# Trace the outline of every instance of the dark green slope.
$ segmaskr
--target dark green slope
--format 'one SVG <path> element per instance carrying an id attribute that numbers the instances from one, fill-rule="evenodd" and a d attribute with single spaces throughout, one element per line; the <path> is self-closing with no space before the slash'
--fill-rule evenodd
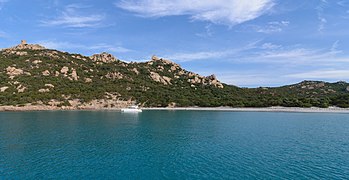
<path id="1" fill-rule="evenodd" d="M 298 84 L 274 88 L 241 88 L 220 83 L 214 76 L 204 77 L 185 70 L 173 62 L 153 57 L 151 61 L 140 63 L 126 63 L 116 59 L 110 55 L 105 53 L 91 57 L 40 48 L 30 48 L 23 47 L 1 50 L 0 55 L 0 105 L 21 105 L 29 103 L 42 103 L 47 104 L 53 100 L 58 101 L 57 106 L 69 106 L 69 100 L 78 100 L 83 103 L 98 99 L 136 100 L 139 104 L 149 107 L 184 106 L 199 106 L 210 107 L 221 106 L 244 107 L 290 106 L 309 107 L 314 106 L 323 107 L 333 106 L 349 107 L 349 94 L 347 90 L 349 84 L 344 82 L 332 83 L 305 81 Z"/>

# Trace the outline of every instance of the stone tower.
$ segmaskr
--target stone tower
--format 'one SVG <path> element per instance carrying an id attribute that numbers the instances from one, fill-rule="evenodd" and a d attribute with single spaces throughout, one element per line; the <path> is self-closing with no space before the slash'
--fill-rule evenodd
<path id="1" fill-rule="evenodd" d="M 21 45 L 27 45 L 27 41 L 25 40 L 21 40 Z"/>

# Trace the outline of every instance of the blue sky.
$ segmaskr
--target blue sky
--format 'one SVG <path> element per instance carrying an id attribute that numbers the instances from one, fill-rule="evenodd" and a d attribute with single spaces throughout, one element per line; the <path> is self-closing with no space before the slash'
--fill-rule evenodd
<path id="1" fill-rule="evenodd" d="M 305 80 L 321 80 L 333 82 L 342 80 L 349 81 L 349 0 L 208 0 L 174 0 L 170 1 L 162 0 L 82 0 L 78 1 L 70 0 L 0 0 L 0 48 L 14 46 L 22 39 L 26 39 L 30 43 L 38 43 L 50 48 L 87 55 L 106 51 L 125 61 L 141 61 L 148 60 L 153 55 L 173 60 L 187 69 L 203 75 L 217 74 L 218 79 L 226 83 L 245 87 L 274 86 L 284 85 Z"/>

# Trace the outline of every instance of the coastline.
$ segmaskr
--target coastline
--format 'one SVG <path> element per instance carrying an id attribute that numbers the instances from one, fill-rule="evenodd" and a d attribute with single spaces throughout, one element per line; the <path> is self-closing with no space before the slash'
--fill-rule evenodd
<path id="1" fill-rule="evenodd" d="M 323 108 L 313 107 L 309 108 L 293 107 L 270 107 L 252 108 L 246 107 L 242 108 L 222 107 L 183 107 L 179 108 L 141 108 L 144 110 L 168 110 L 189 111 L 212 111 L 243 112 L 290 112 L 311 113 L 349 113 L 349 108 L 343 108 L 335 107 Z"/>
<path id="2" fill-rule="evenodd" d="M 252 108 L 246 107 L 242 108 L 224 107 L 165 107 L 161 108 L 155 107 L 150 107 L 148 108 L 140 108 L 143 110 L 147 110 L 151 111 L 155 110 L 178 111 L 216 111 L 239 112 L 289 112 L 312 113 L 349 113 L 349 108 L 343 108 L 335 107 L 323 108 L 313 107 L 309 108 L 293 107 L 270 107 Z M 112 108 L 90 107 L 58 107 L 54 106 L 34 105 L 28 106 L 21 106 L 23 107 L 15 106 L 0 106 L 0 112 L 17 112 L 38 111 L 121 111 L 120 107 L 116 108 Z"/>

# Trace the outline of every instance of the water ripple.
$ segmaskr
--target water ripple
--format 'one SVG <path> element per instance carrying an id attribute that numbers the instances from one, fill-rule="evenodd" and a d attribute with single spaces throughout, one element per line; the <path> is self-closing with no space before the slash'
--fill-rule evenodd
<path id="1" fill-rule="evenodd" d="M 0 113 L 0 179 L 65 179 L 69 178 L 108 179 L 260 179 L 349 179 L 349 116 L 342 114 L 268 113 L 238 112 L 157 111 L 145 111 L 137 116 L 124 114 L 116 112 L 44 112 Z"/>

